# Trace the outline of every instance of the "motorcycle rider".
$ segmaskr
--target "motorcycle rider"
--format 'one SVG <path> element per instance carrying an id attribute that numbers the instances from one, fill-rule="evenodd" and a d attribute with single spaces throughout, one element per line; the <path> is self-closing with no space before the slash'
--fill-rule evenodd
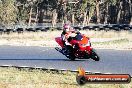
<path id="1" fill-rule="evenodd" d="M 64 24 L 63 29 L 63 31 L 61 35 L 63 44 L 65 46 L 68 44 L 73 45 L 71 46 L 75 45 L 74 48 L 74 49 L 78 49 L 79 48 L 78 41 L 80 41 L 84 40 L 86 43 L 87 41 L 86 40 L 88 40 L 84 37 L 86 36 L 83 36 L 80 32 L 76 30 L 68 24 Z M 77 35 L 74 37 L 72 37 L 73 32 L 75 34 Z"/>
<path id="2" fill-rule="evenodd" d="M 68 24 L 64 24 L 63 29 L 63 31 L 61 35 L 63 44 L 64 44 L 65 47 L 66 43 L 70 43 L 68 42 L 72 39 L 70 38 L 72 33 L 76 33 L 75 29 Z"/>

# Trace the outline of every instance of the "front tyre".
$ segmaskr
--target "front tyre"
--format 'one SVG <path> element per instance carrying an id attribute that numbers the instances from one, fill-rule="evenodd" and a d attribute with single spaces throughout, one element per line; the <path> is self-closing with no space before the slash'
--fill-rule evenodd
<path id="1" fill-rule="evenodd" d="M 70 55 L 69 58 L 72 62 L 73 61 L 75 60 L 75 56 L 74 55 Z"/>
<path id="2" fill-rule="evenodd" d="M 92 49 L 91 54 L 91 59 L 96 60 L 94 61 L 99 61 L 100 59 L 100 58 L 97 54 L 94 49 Z"/>

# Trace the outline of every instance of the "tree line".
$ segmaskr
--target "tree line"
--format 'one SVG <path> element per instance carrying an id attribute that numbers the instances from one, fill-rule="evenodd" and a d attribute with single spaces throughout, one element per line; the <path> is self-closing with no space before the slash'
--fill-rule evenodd
<path id="1" fill-rule="evenodd" d="M 7 25 L 22 23 L 30 25 L 33 23 L 52 23 L 53 25 L 53 26 L 57 24 L 55 23 L 63 23 L 69 21 L 73 24 L 76 23 L 80 23 L 84 25 L 88 25 L 90 23 L 95 23 L 100 24 L 98 23 L 105 24 L 128 24 L 132 23 L 132 0 L 0 0 L 0 24 Z"/>

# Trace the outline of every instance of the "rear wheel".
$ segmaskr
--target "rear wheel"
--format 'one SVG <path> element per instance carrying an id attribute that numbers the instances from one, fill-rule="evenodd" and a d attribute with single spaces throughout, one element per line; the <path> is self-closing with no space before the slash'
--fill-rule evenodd
<path id="1" fill-rule="evenodd" d="M 67 46 L 66 46 L 68 57 L 70 60 L 74 61 L 76 57 L 75 56 L 73 52 L 73 47 L 69 45 Z"/>
<path id="2" fill-rule="evenodd" d="M 100 59 L 100 58 L 97 54 L 94 49 L 92 49 L 91 56 L 92 59 L 96 61 L 99 61 Z"/>
<path id="3" fill-rule="evenodd" d="M 69 59 L 73 61 L 75 60 L 75 56 L 73 55 L 69 55 Z"/>

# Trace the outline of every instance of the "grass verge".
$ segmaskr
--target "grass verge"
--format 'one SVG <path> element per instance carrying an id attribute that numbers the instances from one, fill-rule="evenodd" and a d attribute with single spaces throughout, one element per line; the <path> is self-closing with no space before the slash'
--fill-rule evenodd
<path id="1" fill-rule="evenodd" d="M 124 39 L 112 40 L 113 41 L 101 42 L 94 42 L 92 43 L 94 47 L 99 48 L 103 48 L 116 49 L 125 49 L 132 50 L 132 41 L 128 40 L 130 39 L 125 38 Z"/>
<path id="2" fill-rule="evenodd" d="M 51 46 L 51 47 L 59 45 L 55 42 L 55 37 L 61 36 L 60 35 L 62 31 L 59 31 L 55 30 L 55 31 L 39 32 L 26 32 L 19 34 L 18 33 L 4 34 L 0 35 L 0 45 L 10 45 L 27 46 Z M 121 48 L 125 49 L 126 48 L 131 48 L 132 50 L 132 32 L 128 31 L 106 31 L 108 32 L 104 31 L 93 31 L 83 30 L 80 32 L 91 38 L 91 40 L 95 40 L 94 41 L 93 43 L 92 41 L 93 47 L 98 48 L 98 47 L 107 48 L 112 48 L 116 49 L 117 48 Z"/>
<path id="3" fill-rule="evenodd" d="M 81 86 L 79 86 L 76 82 L 76 75 L 77 73 L 73 72 L 75 73 L 68 71 L 56 71 L 44 70 L 36 69 L 22 68 L 20 69 L 12 67 L 0 67 L 0 88 L 107 88 L 105 87 L 110 88 L 132 88 L 132 82 L 128 84 L 88 84 Z"/>

